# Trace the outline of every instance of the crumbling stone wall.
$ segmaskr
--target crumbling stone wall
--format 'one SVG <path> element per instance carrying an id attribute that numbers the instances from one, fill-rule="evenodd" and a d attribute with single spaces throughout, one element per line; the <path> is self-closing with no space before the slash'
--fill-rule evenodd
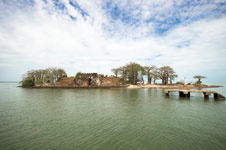
<path id="1" fill-rule="evenodd" d="M 100 86 L 102 77 L 104 76 L 102 75 L 100 75 L 96 73 L 77 73 L 74 80 L 75 84 L 79 86 L 80 87 L 89 87 L 87 86 L 91 87 Z"/>
<path id="2" fill-rule="evenodd" d="M 95 73 L 77 73 L 74 80 L 76 85 L 78 85 L 80 87 L 103 87 L 118 86 L 123 85 L 123 83 L 121 79 L 116 77 L 105 77 L 104 75 Z"/>

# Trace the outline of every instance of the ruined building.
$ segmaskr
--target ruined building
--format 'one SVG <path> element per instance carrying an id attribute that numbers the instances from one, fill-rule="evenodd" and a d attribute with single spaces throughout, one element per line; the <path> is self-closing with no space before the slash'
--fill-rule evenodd
<path id="1" fill-rule="evenodd" d="M 46 87 L 73 87 L 77 88 L 96 87 L 119 87 L 124 86 L 124 83 L 122 79 L 117 77 L 113 76 L 108 77 L 101 74 L 95 73 L 77 73 L 75 77 L 64 77 L 62 78 L 53 85 L 54 84 L 45 83 L 41 85 L 37 85 L 35 86 Z"/>
<path id="2" fill-rule="evenodd" d="M 79 87 L 110 87 L 119 86 L 123 85 L 123 83 L 121 79 L 116 77 L 108 77 L 101 74 L 93 73 L 77 73 L 74 80 L 75 84 Z"/>

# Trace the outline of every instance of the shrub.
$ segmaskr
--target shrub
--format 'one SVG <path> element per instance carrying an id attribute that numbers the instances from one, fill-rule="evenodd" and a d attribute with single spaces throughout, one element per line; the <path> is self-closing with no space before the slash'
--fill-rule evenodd
<path id="1" fill-rule="evenodd" d="M 179 81 L 177 82 L 176 83 L 176 84 L 183 85 L 186 83 L 183 81 Z"/>
<path id="2" fill-rule="evenodd" d="M 202 84 L 202 81 L 197 81 L 195 84 L 199 85 Z"/>
<path id="3" fill-rule="evenodd" d="M 34 81 L 32 79 L 28 78 L 25 79 L 21 81 L 23 87 L 35 86 L 34 85 Z"/>

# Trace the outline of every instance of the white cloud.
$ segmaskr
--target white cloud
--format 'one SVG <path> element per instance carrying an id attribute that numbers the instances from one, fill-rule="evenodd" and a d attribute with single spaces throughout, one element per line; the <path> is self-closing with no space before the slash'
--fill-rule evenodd
<path id="1" fill-rule="evenodd" d="M 69 75 L 74 75 L 77 71 L 88 72 L 96 72 L 110 74 L 111 68 L 120 66 L 131 61 L 135 61 L 144 65 L 156 65 L 158 66 L 169 65 L 173 67 L 179 75 L 181 80 L 184 77 L 190 78 L 196 74 L 202 74 L 223 80 L 226 75 L 226 62 L 224 58 L 226 54 L 226 28 L 226 17 L 203 19 L 185 24 L 181 24 L 174 27 L 163 35 L 157 35 L 153 33 L 154 30 L 153 23 L 141 23 L 138 27 L 126 26 L 122 21 L 118 20 L 112 24 L 109 17 L 101 7 L 101 1 L 78 1 L 79 6 L 89 13 L 89 17 L 85 19 L 73 8 L 69 4 L 67 0 L 63 1 L 68 9 L 68 13 L 76 17 L 76 21 L 71 20 L 67 15 L 62 15 L 58 13 L 50 13 L 45 10 L 54 9 L 54 5 L 48 5 L 36 0 L 35 9 L 22 10 L 15 7 L 10 7 L 15 9 L 14 13 L 11 11 L 1 12 L 0 19 L 1 20 L 0 27 L 0 80 L 19 80 L 22 74 L 31 69 L 45 68 L 51 66 L 63 67 Z M 165 3 L 165 1 L 145 2 L 145 5 L 138 1 L 135 5 L 143 6 L 142 15 L 143 20 L 147 19 L 154 12 L 145 7 L 146 3 L 149 5 L 160 5 L 164 4 L 164 8 L 157 7 L 153 10 L 166 14 L 173 7 L 171 3 Z M 103 28 L 103 24 L 108 25 L 117 30 L 113 30 L 113 35 L 110 36 L 108 32 Z M 5 9 L 9 7 L 2 3 L 1 2 L 0 7 Z M 120 3 L 122 8 L 126 8 L 128 3 Z M 132 15 L 137 15 L 137 9 Z M 183 45 L 179 48 L 178 49 L 178 45 Z"/>

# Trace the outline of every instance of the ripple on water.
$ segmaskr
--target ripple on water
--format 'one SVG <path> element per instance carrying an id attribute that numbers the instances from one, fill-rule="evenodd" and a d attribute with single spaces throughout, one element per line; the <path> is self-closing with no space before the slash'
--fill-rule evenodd
<path id="1" fill-rule="evenodd" d="M 151 89 L 141 89 L 131 90 L 119 89 L 115 90 L 105 89 L 27 89 L 15 88 L 14 84 L 6 85 L 0 84 L 0 147 L 4 149 L 72 149 L 87 150 L 94 149 L 98 150 L 105 149 L 111 150 L 120 149 L 124 150 L 133 149 L 149 150 L 150 149 L 182 149 L 186 150 L 197 149 L 203 149 L 207 150 L 218 149 L 226 149 L 226 135 L 224 131 L 226 131 L 226 106 L 225 102 L 217 102 L 211 99 L 207 102 L 202 98 L 193 95 L 191 99 L 179 99 L 177 95 L 173 95 L 167 98 L 161 90 Z"/>

